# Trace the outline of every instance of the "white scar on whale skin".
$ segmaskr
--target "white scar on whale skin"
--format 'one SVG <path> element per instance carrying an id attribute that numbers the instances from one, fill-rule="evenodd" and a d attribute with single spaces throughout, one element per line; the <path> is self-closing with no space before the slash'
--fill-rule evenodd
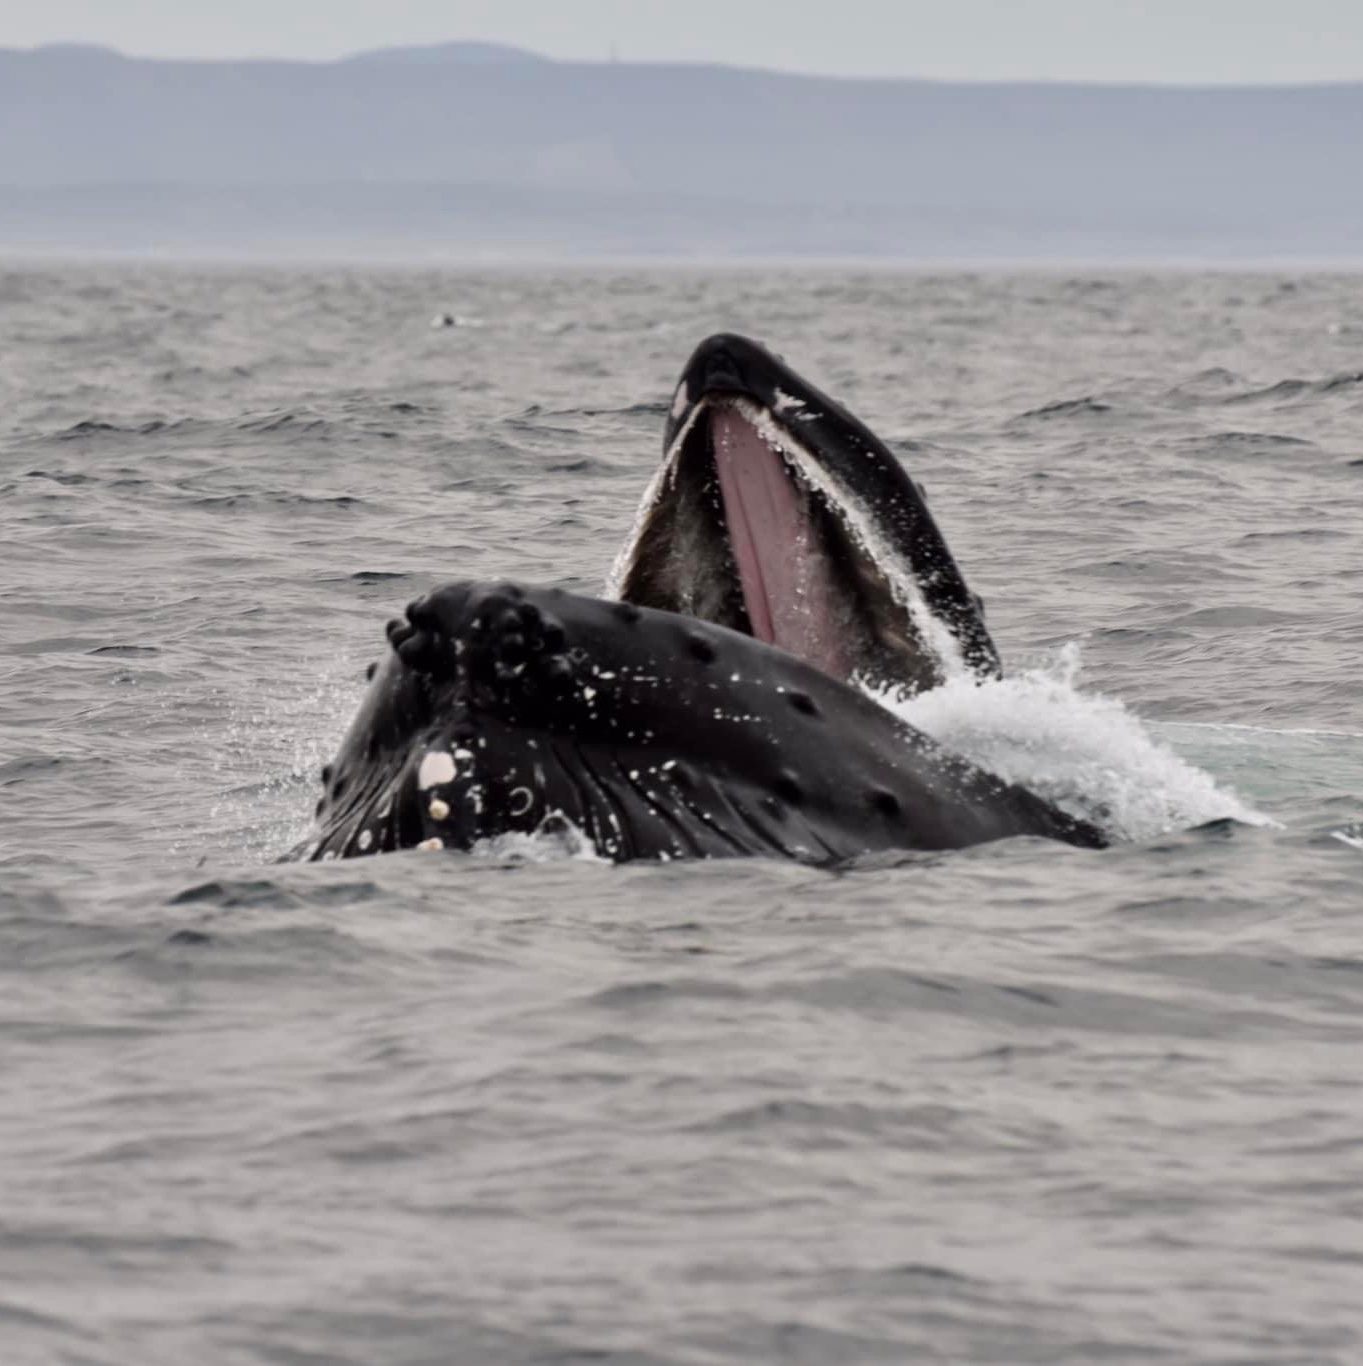
<path id="1" fill-rule="evenodd" d="M 418 789 L 423 791 L 431 787 L 452 782 L 457 772 L 455 761 L 452 755 L 443 751 L 431 751 L 423 757 L 417 775 Z"/>

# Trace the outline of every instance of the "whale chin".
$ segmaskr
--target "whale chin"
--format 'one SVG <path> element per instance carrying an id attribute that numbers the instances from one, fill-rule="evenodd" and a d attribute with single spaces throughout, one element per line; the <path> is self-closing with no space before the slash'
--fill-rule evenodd
<path id="1" fill-rule="evenodd" d="M 758 345 L 744 338 L 720 335 L 701 344 L 684 373 L 667 431 L 663 463 L 645 493 L 631 533 L 614 565 L 607 592 L 623 601 L 709 620 L 783 649 L 836 678 L 913 695 L 961 673 L 997 676 L 998 656 L 984 626 L 981 603 L 968 592 L 918 488 L 869 429 Z"/>

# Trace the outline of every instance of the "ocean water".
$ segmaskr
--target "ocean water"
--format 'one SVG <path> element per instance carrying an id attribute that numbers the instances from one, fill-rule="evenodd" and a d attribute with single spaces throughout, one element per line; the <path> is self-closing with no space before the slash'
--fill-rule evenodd
<path id="1" fill-rule="evenodd" d="M 1355 1363 L 1363 1348 L 1363 276 L 710 271 L 448 272 L 75 266 L 0 269 L 0 1360 L 8 1363 L 933 1362 Z M 470 856 L 409 853 L 317 867 L 273 861 L 307 831 L 318 771 L 350 717 L 388 615 L 442 578 L 502 575 L 597 590 L 657 458 L 667 398 L 690 347 L 721 327 L 749 331 L 845 401 L 904 456 L 987 610 L 1010 676 L 915 699 L 910 718 L 987 763 L 1106 818 L 1125 838 L 1101 854 L 1030 840 L 824 871 L 767 861 L 612 868 L 563 843 L 505 842 Z"/>

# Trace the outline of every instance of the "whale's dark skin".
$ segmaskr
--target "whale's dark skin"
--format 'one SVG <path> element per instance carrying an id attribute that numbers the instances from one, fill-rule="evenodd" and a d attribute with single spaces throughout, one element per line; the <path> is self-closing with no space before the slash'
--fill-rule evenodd
<path id="1" fill-rule="evenodd" d="M 412 847 L 465 849 L 490 836 L 547 829 L 567 818 L 603 856 L 615 860 L 765 855 L 832 864 L 873 850 L 949 849 L 1014 835 L 1040 835 L 1092 848 L 1105 843 L 1101 832 L 950 753 L 856 689 L 785 652 L 732 630 L 685 616 L 516 584 L 452 583 L 411 604 L 405 621 L 390 624 L 390 647 L 326 780 L 309 858 L 341 857 Z"/>

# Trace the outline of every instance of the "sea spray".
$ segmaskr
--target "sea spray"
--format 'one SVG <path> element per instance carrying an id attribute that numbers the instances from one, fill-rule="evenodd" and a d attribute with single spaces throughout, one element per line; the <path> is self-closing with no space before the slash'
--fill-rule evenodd
<path id="1" fill-rule="evenodd" d="M 880 695 L 877 700 L 935 739 L 1010 782 L 1020 783 L 1074 814 L 1094 821 L 1118 838 L 1137 841 L 1222 818 L 1267 825 L 1268 819 L 1152 737 L 1139 719 L 1113 698 L 1081 691 L 1078 686 L 1081 663 L 1078 643 L 1070 642 L 1043 665 L 1003 679 L 984 681 L 962 677 L 906 701 Z"/>

